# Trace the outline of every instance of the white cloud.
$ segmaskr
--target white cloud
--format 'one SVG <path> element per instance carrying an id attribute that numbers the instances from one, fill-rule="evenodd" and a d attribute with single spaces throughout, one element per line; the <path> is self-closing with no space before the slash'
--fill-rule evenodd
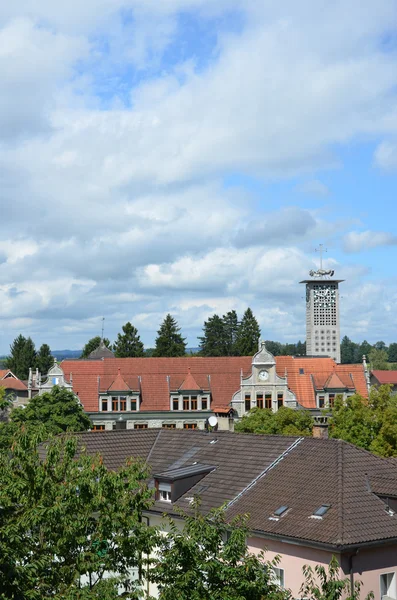
<path id="1" fill-rule="evenodd" d="M 382 246 L 393 245 L 397 245 L 397 236 L 391 233 L 367 230 L 362 232 L 351 232 L 344 236 L 343 243 L 345 251 L 350 253 L 363 251 Z"/>
<path id="2" fill-rule="evenodd" d="M 392 171 L 397 169 L 397 144 L 392 141 L 384 141 L 380 143 L 376 149 L 374 157 L 375 163 L 377 166 L 386 171 Z"/>
<path id="3" fill-rule="evenodd" d="M 321 197 L 325 197 L 330 195 L 330 191 L 328 187 L 320 181 L 316 179 L 311 179 L 313 180 L 308 180 L 301 184 L 296 187 L 297 191 L 303 194 L 308 196 Z"/>

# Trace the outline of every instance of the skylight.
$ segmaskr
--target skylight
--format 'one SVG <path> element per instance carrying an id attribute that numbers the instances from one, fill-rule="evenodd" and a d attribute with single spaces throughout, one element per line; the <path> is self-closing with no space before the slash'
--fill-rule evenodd
<path id="1" fill-rule="evenodd" d="M 271 516 L 269 516 L 269 520 L 276 521 L 277 521 L 285 514 L 289 507 L 285 505 L 282 505 L 273 512 Z"/>
<path id="2" fill-rule="evenodd" d="M 275 515 L 273 516 L 279 517 L 281 516 L 287 511 L 288 507 L 289 506 L 281 506 L 275 510 L 273 514 Z"/>
<path id="3" fill-rule="evenodd" d="M 313 518 L 321 518 L 326 514 L 329 509 L 331 505 L 329 504 L 323 504 L 313 512 L 312 517 Z"/>

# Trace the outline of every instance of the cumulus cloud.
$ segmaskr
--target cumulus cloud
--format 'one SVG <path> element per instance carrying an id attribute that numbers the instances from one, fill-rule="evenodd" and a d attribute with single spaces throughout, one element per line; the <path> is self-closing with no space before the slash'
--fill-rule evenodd
<path id="1" fill-rule="evenodd" d="M 125 320 L 136 320 L 146 343 L 151 343 L 160 318 L 172 310 L 193 339 L 210 312 L 253 306 L 265 327 L 279 338 L 304 335 L 304 307 L 298 281 L 312 265 L 309 248 L 320 239 L 339 239 L 345 232 L 347 219 L 339 223 L 331 211 L 326 215 L 307 209 L 304 196 L 295 208 L 296 196 L 273 200 L 267 184 L 282 179 L 305 182 L 298 188 L 304 195 L 327 199 L 328 190 L 316 172 L 340 164 L 337 148 L 362 136 L 388 136 L 395 119 L 396 57 L 382 49 L 381 40 L 397 16 L 397 5 L 391 0 L 381 0 L 362 11 L 362 2 L 336 3 L 310 0 L 263 3 L 252 0 L 118 0 L 61 2 L 18 0 L 0 5 L 0 174 L 2 217 L 0 224 L 0 298 L 3 308 L 0 326 L 4 345 L 21 329 L 56 346 L 81 346 L 87 337 L 100 331 L 100 317 L 105 314 L 109 336 L 113 338 Z M 343 241 L 348 252 L 371 243 L 388 234 L 349 233 Z M 263 186 L 260 198 L 250 186 L 226 184 L 229 176 L 252 178 Z M 393 165 L 393 148 L 382 143 L 377 150 L 377 162 Z"/>
<path id="2" fill-rule="evenodd" d="M 367 250 L 381 246 L 396 245 L 397 243 L 397 236 L 391 233 L 367 230 L 362 232 L 351 232 L 344 236 L 343 243 L 345 251 L 352 253 Z"/>

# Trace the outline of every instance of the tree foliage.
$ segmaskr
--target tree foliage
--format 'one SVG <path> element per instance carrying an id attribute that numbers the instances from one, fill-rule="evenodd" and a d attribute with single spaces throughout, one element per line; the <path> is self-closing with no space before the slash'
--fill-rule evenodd
<path id="1" fill-rule="evenodd" d="M 251 309 L 248 307 L 244 314 L 239 327 L 238 330 L 236 342 L 236 346 L 237 354 L 241 356 L 249 356 L 255 354 L 258 350 L 258 345 L 260 337 L 260 328 L 257 320 L 253 314 Z"/>
<path id="2" fill-rule="evenodd" d="M 203 336 L 199 337 L 200 343 L 200 354 L 203 356 L 222 356 L 226 355 L 224 324 L 223 320 L 218 315 L 214 314 L 208 320 L 204 322 Z"/>
<path id="3" fill-rule="evenodd" d="M 370 364 L 372 370 L 388 370 L 388 354 L 386 350 L 382 348 L 378 348 L 374 347 L 369 353 L 368 357 Z"/>
<path id="4" fill-rule="evenodd" d="M 28 379 L 29 373 L 29 368 L 35 367 L 36 359 L 36 352 L 34 343 L 30 337 L 26 338 L 20 334 L 13 342 L 10 347 L 10 354 L 6 360 L 6 368 L 11 370 L 17 377 L 23 380 Z"/>
<path id="5" fill-rule="evenodd" d="M 91 421 L 85 413 L 83 408 L 74 394 L 65 388 L 54 386 L 50 392 L 34 396 L 28 403 L 25 408 L 14 408 L 11 413 L 10 418 L 12 423 L 37 426 L 43 424 L 48 434 L 54 434 L 54 435 L 68 431 L 75 432 L 87 430 L 91 427 Z"/>
<path id="6" fill-rule="evenodd" d="M 174 318 L 168 313 L 159 329 L 155 344 L 155 348 L 153 356 L 158 357 L 176 357 L 185 356 L 186 350 L 186 343 L 185 338 L 183 338 L 180 332 L 180 328 Z"/>
<path id="7" fill-rule="evenodd" d="M 11 453 L 1 453 L 0 461 L 0 599 L 35 600 L 50 598 L 57 600 L 117 600 L 119 585 L 128 590 L 126 597 L 133 599 L 138 598 L 137 583 L 131 576 L 131 569 L 140 568 L 142 552 L 150 552 L 155 532 L 142 521 L 141 514 L 151 506 L 152 493 L 146 486 L 147 470 L 140 462 L 130 462 L 117 472 L 107 470 L 100 456 L 89 456 L 82 451 L 76 459 L 77 439 L 65 437 L 45 443 L 46 457 L 40 458 L 37 448 L 37 441 L 43 438 L 38 428 L 36 435 L 30 436 L 20 432 L 14 440 Z"/>
<path id="8" fill-rule="evenodd" d="M 102 339 L 100 336 L 96 336 L 92 338 L 91 338 L 85 345 L 82 351 L 81 357 L 80 358 L 84 359 L 89 357 L 90 354 L 100 346 L 101 340 Z M 106 347 L 110 349 L 111 349 L 111 344 L 109 339 L 107 338 L 103 338 L 103 342 Z"/>
<path id="9" fill-rule="evenodd" d="M 281 407 L 277 412 L 267 409 L 252 408 L 248 415 L 243 416 L 242 420 L 235 425 L 235 432 L 248 433 L 264 434 L 310 436 L 312 433 L 312 420 L 308 411 L 302 410 L 296 410 L 286 407 Z"/>
<path id="10" fill-rule="evenodd" d="M 122 327 L 123 334 L 119 333 L 116 341 L 113 346 L 114 354 L 116 358 L 137 357 L 142 357 L 145 356 L 144 347 L 137 330 L 129 321 Z"/>
<path id="11" fill-rule="evenodd" d="M 337 559 L 333 556 L 327 569 L 321 565 L 316 565 L 314 569 L 310 566 L 304 565 L 303 572 L 305 580 L 301 587 L 300 592 L 301 596 L 310 600 L 345 600 L 359 600 L 362 582 L 355 580 L 353 590 L 349 578 L 340 579 L 340 567 Z M 366 600 L 374 599 L 374 594 L 371 592 L 366 596 Z"/>
<path id="12" fill-rule="evenodd" d="M 384 457 L 397 456 L 397 396 L 391 394 L 390 386 L 385 385 L 378 388 L 372 388 L 368 400 L 356 394 L 343 401 L 341 395 L 336 398 L 330 421 L 330 436 L 335 438 L 342 439 Z"/>
<path id="13" fill-rule="evenodd" d="M 157 560 L 150 575 L 159 587 L 159 600 L 263 600 L 284 600 L 289 594 L 277 586 L 272 575 L 272 569 L 278 561 L 266 562 L 262 554 L 256 555 L 249 553 L 246 543 L 248 532 L 243 519 L 236 519 L 228 526 L 222 509 L 214 510 L 204 517 L 199 510 L 197 499 L 193 506 L 194 514 L 184 514 L 185 521 L 182 531 L 170 520 L 170 534 L 161 540 Z"/>
<path id="14" fill-rule="evenodd" d="M 54 361 L 54 360 L 51 354 L 51 350 L 48 344 L 43 343 L 41 346 L 36 356 L 36 360 L 35 365 L 38 369 L 40 373 L 46 375 L 52 366 Z"/>

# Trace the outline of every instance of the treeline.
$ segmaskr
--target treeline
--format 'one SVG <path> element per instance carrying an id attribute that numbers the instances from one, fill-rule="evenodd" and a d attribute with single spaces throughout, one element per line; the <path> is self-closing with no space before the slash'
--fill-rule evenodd
<path id="1" fill-rule="evenodd" d="M 26 338 L 20 334 L 13 342 L 10 347 L 10 354 L 5 361 L 4 366 L 9 369 L 21 380 L 28 380 L 29 368 L 35 369 L 38 368 L 41 373 L 46 374 L 53 364 L 53 359 L 49 345 L 44 343 L 40 347 L 37 352 L 33 341 L 30 337 Z"/>
<path id="2" fill-rule="evenodd" d="M 362 362 L 363 356 L 365 355 L 372 369 L 386 370 L 392 367 L 392 363 L 397 363 L 397 343 L 391 343 L 388 347 L 384 341 L 379 341 L 372 345 L 366 340 L 360 343 L 355 343 L 346 336 L 344 336 L 341 342 L 341 362 L 345 364 L 352 364 Z"/>

